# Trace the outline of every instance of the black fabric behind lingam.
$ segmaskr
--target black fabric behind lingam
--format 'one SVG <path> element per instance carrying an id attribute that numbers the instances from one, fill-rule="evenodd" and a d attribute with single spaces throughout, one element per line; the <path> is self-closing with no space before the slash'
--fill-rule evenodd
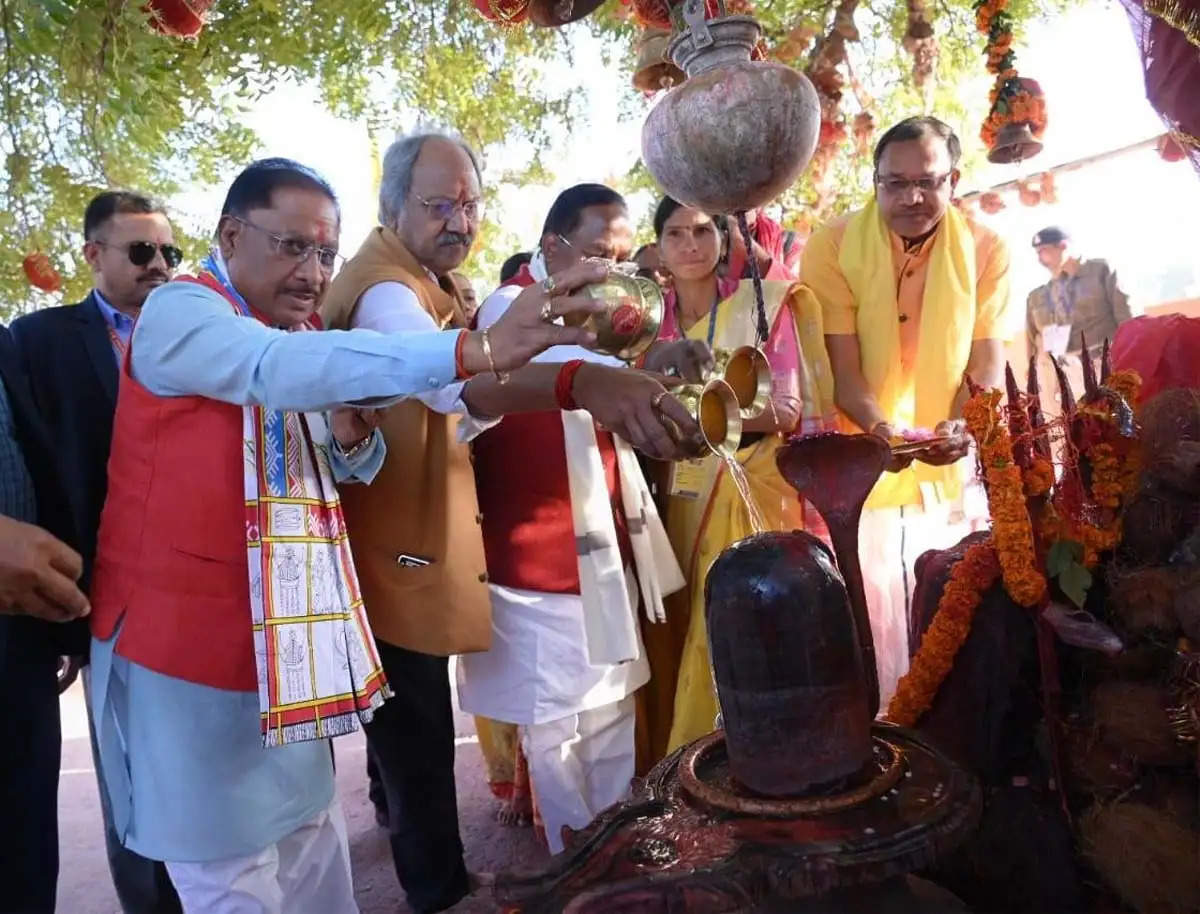
<path id="1" fill-rule="evenodd" d="M 1030 612 L 1014 604 L 998 583 L 985 595 L 976 612 L 972 628 L 932 706 L 915 728 L 982 780 L 985 807 L 976 834 L 936 869 L 935 880 L 951 889 L 978 914 L 1023 914 L 1042 911 L 1066 914 L 1082 909 L 1082 890 L 1071 837 L 1056 794 L 1044 790 L 1048 775 L 1037 744 L 1041 714 L 1036 639 Z M 914 652 L 933 617 L 952 567 L 983 534 L 972 534 L 951 550 L 927 552 L 917 560 L 911 645 Z"/>

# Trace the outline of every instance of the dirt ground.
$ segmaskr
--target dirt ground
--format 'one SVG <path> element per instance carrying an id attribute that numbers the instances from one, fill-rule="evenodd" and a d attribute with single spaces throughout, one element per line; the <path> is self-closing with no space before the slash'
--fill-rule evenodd
<path id="1" fill-rule="evenodd" d="M 89 744 L 82 688 L 78 682 L 62 696 L 63 750 L 59 797 L 60 869 L 57 910 L 62 914 L 121 914 L 107 868 L 98 793 Z M 385 830 L 377 826 L 367 794 L 364 739 L 360 733 L 336 741 L 337 783 L 348 826 L 357 897 L 362 914 L 405 914 L 409 911 L 395 875 Z M 474 872 L 493 873 L 513 869 L 526 870 L 547 859 L 547 853 L 537 843 L 530 828 L 516 829 L 500 826 L 494 819 L 495 803 L 487 789 L 482 760 L 470 717 L 459 714 L 456 720 L 458 739 L 456 767 L 460 823 L 468 868 Z M 498 910 L 485 889 L 451 909 L 457 914 L 482 914 Z"/>

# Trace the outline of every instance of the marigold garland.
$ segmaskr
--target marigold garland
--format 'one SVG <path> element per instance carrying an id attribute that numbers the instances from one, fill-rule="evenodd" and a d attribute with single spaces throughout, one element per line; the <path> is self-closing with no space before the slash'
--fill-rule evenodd
<path id="1" fill-rule="evenodd" d="M 1131 369 L 1125 369 L 1113 372 L 1103 385 L 1120 395 L 1131 408 L 1136 408 L 1142 383 L 1142 379 L 1139 373 Z"/>
<path id="2" fill-rule="evenodd" d="M 1033 81 L 1020 79 L 1016 66 L 1016 58 L 1013 49 L 1013 19 L 1008 10 L 1009 0 L 977 0 L 975 6 L 977 30 L 988 37 L 985 49 L 987 70 L 997 77 L 989 96 L 991 107 L 989 114 L 981 128 L 981 138 L 989 150 L 993 148 L 999 131 L 1010 124 L 1028 123 L 1034 136 L 1041 139 L 1047 125 L 1047 114 L 1044 99 Z"/>
<path id="3" fill-rule="evenodd" d="M 935 615 L 906 674 L 899 681 L 896 692 L 888 705 L 887 720 L 902 726 L 913 726 L 928 709 L 953 665 L 954 659 L 969 634 L 975 613 L 984 595 L 1000 576 L 1000 567 L 991 539 L 970 546 L 962 558 L 952 568 L 938 604 Z"/>
<path id="4" fill-rule="evenodd" d="M 1088 457 L 1092 469 L 1091 488 L 1094 501 L 1100 506 L 1112 509 L 1119 507 L 1123 490 L 1121 467 L 1121 462 L 1111 444 L 1101 443 L 1089 448 Z"/>
<path id="5" fill-rule="evenodd" d="M 1035 456 L 1032 461 L 1031 466 L 1023 471 L 1024 491 L 1027 497 L 1035 497 L 1047 494 L 1054 484 L 1055 476 L 1053 465 L 1048 458 Z"/>
<path id="6" fill-rule="evenodd" d="M 1028 123 L 1035 139 L 1043 136 L 1048 123 L 1048 117 L 1044 98 L 1021 87 L 1020 78 L 1010 79 L 995 91 L 996 99 L 990 112 L 981 129 L 981 138 L 990 150 L 995 144 L 996 137 L 1000 130 L 1010 124 Z"/>
<path id="7" fill-rule="evenodd" d="M 969 429 L 978 444 L 988 492 L 988 502 L 992 520 L 993 537 L 1006 590 L 1019 605 L 1031 607 L 1039 603 L 1046 594 L 1046 579 L 1037 566 L 1032 524 L 1026 507 L 1022 475 L 1013 458 L 1012 440 L 1006 424 L 1000 417 L 1000 390 L 985 390 L 973 395 L 965 404 L 963 413 Z"/>

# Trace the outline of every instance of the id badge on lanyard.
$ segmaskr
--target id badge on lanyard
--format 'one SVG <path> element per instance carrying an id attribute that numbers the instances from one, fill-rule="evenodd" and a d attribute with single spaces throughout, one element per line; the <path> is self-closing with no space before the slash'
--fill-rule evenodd
<path id="1" fill-rule="evenodd" d="M 668 492 L 672 496 L 694 500 L 699 498 L 704 488 L 709 473 L 705 458 L 693 458 L 672 463 Z"/>

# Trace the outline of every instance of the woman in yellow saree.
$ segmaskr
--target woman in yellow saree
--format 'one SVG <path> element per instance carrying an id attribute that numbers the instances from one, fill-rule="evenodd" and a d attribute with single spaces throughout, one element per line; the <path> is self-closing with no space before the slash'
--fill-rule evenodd
<path id="1" fill-rule="evenodd" d="M 775 453 L 789 435 L 832 430 L 834 413 L 832 377 L 824 346 L 820 307 L 810 291 L 799 283 L 767 280 L 764 289 L 770 335 L 763 347 L 772 366 L 772 398 L 764 415 L 743 423 L 743 438 L 736 456 L 768 530 L 821 529 L 818 516 L 779 475 Z M 704 610 L 704 581 L 711 564 L 724 548 L 753 532 L 749 512 L 724 462 L 712 456 L 676 466 L 666 514 L 668 532 L 688 582 L 685 594 L 689 619 L 674 681 L 668 659 L 651 657 L 653 673 L 648 690 L 674 689 L 673 713 L 664 747 L 669 752 L 713 730 L 718 711 L 711 674 Z M 659 205 L 654 221 L 662 264 L 671 276 L 661 340 L 688 339 L 707 343 L 713 351 L 755 344 L 756 318 L 753 282 L 721 279 L 717 273 L 724 246 L 722 217 L 714 218 L 667 198 Z M 650 723 L 649 745 L 662 751 L 665 722 L 661 716 Z"/>

